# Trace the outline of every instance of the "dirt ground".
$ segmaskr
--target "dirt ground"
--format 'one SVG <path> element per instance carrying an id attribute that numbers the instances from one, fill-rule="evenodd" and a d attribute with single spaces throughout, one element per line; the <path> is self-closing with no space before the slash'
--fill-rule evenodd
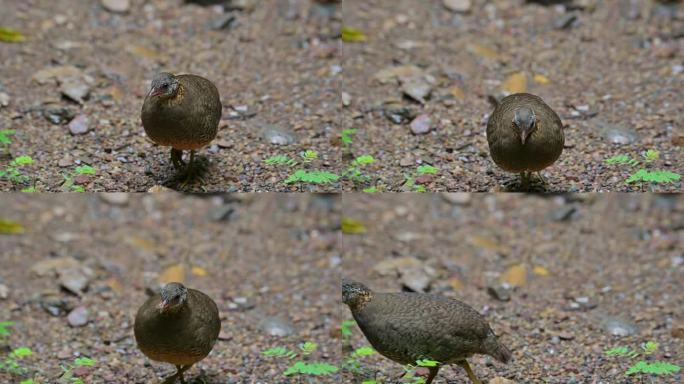
<path id="1" fill-rule="evenodd" d="M 344 197 L 344 216 L 365 223 L 366 234 L 344 235 L 343 276 L 361 281 L 378 291 L 399 291 L 409 286 L 465 301 L 484 314 L 501 341 L 513 351 L 513 360 L 507 366 L 480 355 L 470 358 L 471 366 L 485 383 L 498 376 L 518 383 L 682 383 L 682 371 L 672 376 L 652 377 L 624 376 L 625 370 L 639 359 L 606 357 L 604 351 L 621 345 L 640 351 L 641 342 L 656 341 L 660 346 L 651 358 L 683 366 L 684 298 L 681 293 L 684 274 L 684 200 L 679 196 L 614 194 L 609 196 L 564 195 L 545 198 L 532 195 L 464 195 L 449 202 L 438 195 L 373 195 L 349 194 Z M 397 378 L 403 371 L 399 365 L 377 355 L 362 359 L 367 374 L 382 383 L 397 383 Z M 511 301 L 502 301 L 488 294 L 488 287 L 497 286 L 502 275 L 522 264 L 527 274 L 517 276 L 520 286 L 508 292 Z M 435 383 L 469 383 L 463 369 L 443 367 Z M 354 326 L 351 342 L 353 348 L 369 345 L 359 330 Z M 361 382 L 347 374 L 344 382 Z M 348 309 L 344 307 L 344 319 L 352 319 Z"/>
<path id="2" fill-rule="evenodd" d="M 173 194 L 155 195 L 129 195 L 124 203 L 106 201 L 97 196 L 32 196 L 16 194 L 5 196 L 0 207 L 0 219 L 17 221 L 25 226 L 25 234 L 0 235 L 0 282 L 8 291 L 5 299 L 0 298 L 0 320 L 16 322 L 2 349 L 3 359 L 7 348 L 30 347 L 35 354 L 21 360 L 37 383 L 60 383 L 61 364 L 70 364 L 76 356 L 86 356 L 98 361 L 94 367 L 79 372 L 85 383 L 160 383 L 158 379 L 175 371 L 171 366 L 150 361 L 137 349 L 133 335 L 133 320 L 138 307 L 147 298 L 146 289 L 156 287 L 161 274 L 178 277 L 170 268 L 180 263 L 185 269 L 185 285 L 204 291 L 216 301 L 221 314 L 222 333 L 211 354 L 186 373 L 190 383 L 340 383 L 339 375 L 314 378 L 281 375 L 291 361 L 261 356 L 264 350 L 275 347 L 297 350 L 301 343 L 312 341 L 319 345 L 309 360 L 336 365 L 340 358 L 339 282 L 341 250 L 339 246 L 340 198 L 330 195 L 207 196 L 203 198 Z M 64 279 L 70 280 L 74 270 L 89 283 L 79 296 L 60 288 Z M 87 309 L 87 325 L 73 327 L 66 314 L 78 306 Z M 285 336 L 271 336 L 264 327 L 266 320 L 282 322 L 280 329 L 290 329 Z M 19 382 L 18 378 L 0 372 L 0 383 Z M 44 263 L 57 263 L 51 268 Z"/>
<path id="3" fill-rule="evenodd" d="M 132 0 L 129 10 L 124 14 L 107 11 L 99 1 L 65 0 L 44 0 L 22 1 L 0 0 L 0 26 L 18 30 L 26 34 L 26 41 L 14 44 L 0 43 L 0 91 L 9 98 L 7 107 L 0 107 L 0 128 L 16 131 L 0 165 L 6 166 L 12 158 L 23 155 L 31 156 L 36 163 L 21 169 L 31 179 L 22 183 L 0 182 L 1 190 L 17 190 L 33 185 L 38 191 L 59 191 L 72 189 L 65 181 L 79 165 L 89 165 L 97 170 L 96 175 L 80 175 L 74 182 L 89 191 L 144 191 L 158 185 L 181 189 L 169 160 L 169 148 L 156 146 L 145 136 L 140 119 L 140 111 L 152 77 L 156 72 L 195 73 L 210 79 L 218 88 L 224 109 L 218 134 L 212 145 L 200 151 L 211 165 L 203 186 L 199 183 L 184 187 L 183 191 L 241 191 L 338 190 L 337 184 L 296 186 L 282 183 L 295 170 L 282 166 L 265 165 L 263 161 L 275 155 L 286 155 L 297 160 L 306 149 L 318 152 L 317 160 L 297 167 L 339 173 L 340 150 L 334 144 L 338 121 L 341 77 L 339 33 L 340 15 L 332 6 L 316 5 L 308 0 L 266 1 L 253 0 L 232 2 L 243 4 L 237 8 L 186 4 L 181 0 Z M 86 87 L 89 94 L 79 103 L 62 96 L 62 87 L 78 94 Z M 289 144 L 274 145 L 271 139 Z M 49 119 L 63 120 L 54 125 Z"/>
<path id="4" fill-rule="evenodd" d="M 516 190 L 517 175 L 508 174 L 496 167 L 490 159 L 485 133 L 487 119 L 493 108 L 490 97 L 501 95 L 502 88 L 512 91 L 526 91 L 540 96 L 560 115 L 565 127 L 566 146 L 558 162 L 544 171 L 550 185 L 535 188 L 550 191 L 681 191 L 683 182 L 653 185 L 625 184 L 625 180 L 640 167 L 606 165 L 605 159 L 622 154 L 641 160 L 641 153 L 650 149 L 660 152 L 660 158 L 646 168 L 682 173 L 684 137 L 682 99 L 684 95 L 684 38 L 684 4 L 677 2 L 634 1 L 630 0 L 604 1 L 587 0 L 526 2 L 522 0 L 458 1 L 454 3 L 471 3 L 466 13 L 446 10 L 442 0 L 345 0 L 343 10 L 344 26 L 363 31 L 367 41 L 345 44 L 343 49 L 344 91 L 348 96 L 342 127 L 357 129 L 351 149 L 351 156 L 372 155 L 377 161 L 366 168 L 372 180 L 362 183 L 345 182 L 344 189 L 359 189 L 375 185 L 379 190 L 402 191 L 407 175 L 415 178 L 416 166 L 428 164 L 441 170 L 438 174 L 425 176 L 420 181 L 428 191 L 485 191 Z M 413 118 L 421 114 L 430 119 L 429 132 L 415 135 L 409 126 Z M 423 104 L 402 94 L 405 86 L 419 95 L 430 89 Z"/>

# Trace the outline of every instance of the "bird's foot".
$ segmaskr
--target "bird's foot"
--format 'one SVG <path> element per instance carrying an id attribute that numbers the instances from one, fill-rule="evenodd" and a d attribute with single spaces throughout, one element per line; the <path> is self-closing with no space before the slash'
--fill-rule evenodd
<path id="1" fill-rule="evenodd" d="M 548 185 L 548 181 L 542 174 L 540 170 L 538 173 L 537 171 L 537 175 L 543 186 L 544 184 L 544 186 Z"/>
<path id="2" fill-rule="evenodd" d="M 179 171 L 186 165 L 184 161 L 182 159 L 182 154 L 183 154 L 182 150 L 180 150 L 172 148 L 170 158 L 173 165 L 176 170 Z"/>
<path id="3" fill-rule="evenodd" d="M 180 184 L 180 188 L 184 189 L 193 184 L 197 182 L 202 186 L 206 183 L 203 175 L 207 172 L 208 166 L 208 162 L 203 158 L 199 157 L 195 158 L 195 154 L 192 150 L 190 161 L 184 171 L 179 175 L 182 180 Z"/>

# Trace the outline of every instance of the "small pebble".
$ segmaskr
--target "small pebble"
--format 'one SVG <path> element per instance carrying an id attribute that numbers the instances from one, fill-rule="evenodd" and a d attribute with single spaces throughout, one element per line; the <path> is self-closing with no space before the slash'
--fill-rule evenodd
<path id="1" fill-rule="evenodd" d="M 68 322 L 71 327 L 81 327 L 87 324 L 89 320 L 88 318 L 89 314 L 87 309 L 83 306 L 79 306 L 72 310 L 67 317 Z"/>

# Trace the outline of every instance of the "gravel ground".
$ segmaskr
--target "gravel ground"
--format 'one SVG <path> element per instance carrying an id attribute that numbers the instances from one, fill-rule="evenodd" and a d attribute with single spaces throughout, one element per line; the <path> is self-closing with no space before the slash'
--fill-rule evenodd
<path id="1" fill-rule="evenodd" d="M 488 357 L 477 356 L 470 359 L 472 367 L 484 382 L 500 377 L 523 383 L 681 383 L 683 378 L 681 371 L 673 376 L 657 378 L 625 376 L 624 372 L 639 359 L 606 357 L 602 351 L 623 345 L 639 351 L 641 343 L 654 340 L 660 346 L 650 360 L 659 360 L 683 366 L 684 298 L 681 293 L 684 279 L 684 201 L 679 196 L 637 195 L 565 195 L 546 198 L 532 195 L 460 195 L 448 202 L 438 195 L 371 195 L 350 194 L 343 197 L 344 216 L 366 224 L 366 234 L 343 235 L 343 276 L 362 281 L 377 291 L 399 291 L 408 286 L 463 300 L 484 314 L 502 342 L 513 350 L 513 361 L 505 366 Z M 369 375 L 384 383 L 397 383 L 396 377 L 403 371 L 399 365 L 379 356 L 362 359 Z M 499 278 L 522 264 L 527 272 L 519 287 L 507 292 L 511 301 L 501 301 L 488 294 L 487 287 L 499 287 Z M 463 370 L 457 367 L 442 369 L 435 383 L 469 383 Z M 355 326 L 351 342 L 353 349 L 369 344 Z M 360 382 L 347 375 L 344 382 Z M 344 318 L 352 318 L 344 307 Z M 611 332 L 625 333 L 619 337 Z"/>
<path id="2" fill-rule="evenodd" d="M 624 184 L 626 179 L 639 167 L 607 165 L 605 159 L 622 153 L 640 160 L 642 152 L 650 149 L 659 151 L 661 157 L 647 167 L 682 174 L 684 137 L 682 99 L 684 95 L 684 32 L 684 4 L 680 1 L 666 5 L 648 0 L 526 2 L 522 0 L 456 1 L 452 3 L 468 4 L 466 12 L 449 12 L 441 0 L 345 0 L 343 10 L 344 25 L 364 31 L 368 41 L 343 45 L 344 90 L 348 96 L 343 128 L 357 128 L 351 150 L 351 156 L 372 155 L 378 161 L 366 168 L 371 181 L 357 184 L 347 182 L 343 187 L 348 190 L 376 186 L 379 190 L 399 191 L 413 188 L 404 187 L 406 176 L 415 176 L 417 165 L 428 164 L 440 169 L 439 174 L 418 179 L 429 191 L 497 191 L 518 189 L 516 176 L 499 170 L 491 161 L 485 135 L 486 121 L 493 108 L 489 96 L 501 96 L 502 90 L 531 92 L 540 96 L 560 115 L 565 126 L 566 148 L 556 164 L 544 171 L 550 185 L 535 188 L 550 191 L 681 191 L 683 182 L 655 185 Z M 413 117 L 422 115 L 430 118 L 430 124 L 416 124 L 419 134 L 413 134 L 410 125 Z M 405 89 L 420 98 L 429 90 L 423 104 L 403 95 Z M 555 3 L 549 7 L 538 3 Z"/>
<path id="3" fill-rule="evenodd" d="M 62 383 L 60 364 L 69 364 L 77 355 L 97 359 L 96 367 L 78 372 L 87 383 L 157 383 L 175 370 L 168 365 L 149 361 L 136 347 L 132 330 L 135 313 L 146 298 L 146 287 L 155 287 L 161 273 L 171 273 L 167 267 L 180 263 L 186 268 L 185 281 L 187 285 L 204 291 L 217 302 L 222 318 L 222 334 L 212 353 L 185 374 L 191 383 L 340 383 L 341 377 L 331 376 L 311 379 L 281 375 L 290 364 L 289 360 L 263 357 L 261 351 L 280 346 L 298 350 L 298 345 L 306 341 L 318 343 L 318 350 L 311 355 L 311 360 L 336 364 L 340 359 L 339 267 L 340 263 L 339 198 L 334 196 L 298 195 L 241 196 L 201 198 L 174 194 L 125 196 L 125 204 L 108 202 L 97 196 L 31 196 L 17 194 L 4 197 L 0 210 L 0 219 L 18 221 L 27 228 L 24 234 L 0 236 L 0 321 L 15 321 L 10 337 L 0 341 L 0 355 L 5 359 L 7 348 L 30 347 L 35 354 L 21 361 L 38 383 Z M 78 281 L 83 276 L 90 282 L 79 296 L 60 288 L 60 281 Z M 87 309 L 87 325 L 70 327 L 69 309 L 80 307 Z M 268 319 L 285 324 L 278 326 L 287 336 L 270 336 L 261 322 Z M 0 372 L 0 383 L 19 383 L 19 378 Z M 48 261 L 58 263 L 52 268 L 39 277 L 37 269 L 45 269 Z M 53 317 L 46 308 L 63 313 Z M 74 258 L 70 264 L 63 261 L 66 256 Z"/>
<path id="4" fill-rule="evenodd" d="M 176 189 L 180 188 L 169 160 L 169 149 L 155 145 L 145 137 L 140 118 L 140 110 L 152 77 L 156 72 L 195 73 L 212 80 L 219 90 L 224 108 L 218 136 L 211 146 L 200 151 L 211 165 L 204 185 L 197 183 L 183 189 L 187 191 L 241 191 L 338 190 L 337 184 L 297 186 L 282 183 L 294 169 L 265 165 L 262 161 L 275 155 L 286 155 L 297 160 L 304 150 L 318 151 L 318 159 L 301 167 L 338 173 L 340 152 L 333 139 L 337 130 L 341 77 L 339 33 L 341 18 L 338 10 L 302 0 L 282 2 L 247 0 L 236 11 L 229 7 L 186 4 L 180 0 L 132 0 L 126 14 L 107 11 L 98 0 L 44 0 L 22 1 L 0 0 L 0 26 L 18 30 L 26 34 L 26 41 L 14 44 L 0 43 L 0 105 L 5 97 L 8 105 L 0 108 L 0 129 L 15 129 L 8 155 L 4 150 L 1 166 L 6 166 L 13 157 L 30 155 L 36 163 L 21 169 L 31 179 L 22 183 L 0 181 L 0 190 L 17 190 L 33 185 L 38 191 L 59 191 L 72 189 L 63 176 L 73 176 L 77 165 L 91 165 L 98 174 L 75 177 L 74 182 L 89 191 L 144 191 L 159 185 Z M 80 100 L 76 102 L 63 95 L 62 90 Z M 62 122 L 54 125 L 45 115 Z M 274 145 L 271 140 L 288 144 Z"/>

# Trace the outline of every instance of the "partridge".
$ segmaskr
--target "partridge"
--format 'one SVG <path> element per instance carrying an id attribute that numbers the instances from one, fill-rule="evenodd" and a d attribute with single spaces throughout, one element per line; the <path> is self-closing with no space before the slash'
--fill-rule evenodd
<path id="1" fill-rule="evenodd" d="M 491 155 L 494 162 L 505 171 L 519 173 L 523 189 L 528 189 L 531 172 L 536 172 L 543 181 L 540 171 L 554 163 L 561 155 L 564 144 L 564 134 L 561 120 L 557 114 L 538 96 L 526 93 L 517 93 L 505 97 L 495 109 L 489 118 L 487 126 L 487 139 Z"/>
<path id="2" fill-rule="evenodd" d="M 157 74 L 153 79 L 150 90 L 143 103 L 141 116 L 144 129 L 149 138 L 159 145 L 171 147 L 171 160 L 175 168 L 180 171 L 185 164 L 182 159 L 183 150 L 190 150 L 190 159 L 186 170 L 189 181 L 196 175 L 195 158 L 195 151 L 209 144 L 216 136 L 221 115 L 222 107 L 218 91 L 212 82 L 202 77 L 190 74 L 178 75 L 163 72 Z"/>
<path id="3" fill-rule="evenodd" d="M 177 372 L 164 382 L 172 383 L 179 378 L 181 383 L 185 383 L 183 373 L 194 364 L 203 359 L 210 353 L 218 337 L 221 326 L 217 307 L 215 303 L 209 296 L 195 289 L 189 289 L 179 283 L 169 283 L 164 286 L 158 294 L 149 298 L 139 309 L 135 318 L 134 331 L 136 341 L 139 348 L 148 358 L 156 361 L 169 363 L 176 366 Z"/>
<path id="4" fill-rule="evenodd" d="M 349 307 L 356 322 L 370 343 L 378 353 L 400 364 L 414 364 L 419 360 L 427 359 L 437 361 L 441 364 L 430 368 L 426 384 L 430 384 L 437 374 L 440 367 L 446 364 L 457 364 L 464 368 L 471 381 L 476 384 L 481 384 L 465 359 L 474 354 L 487 354 L 504 363 L 511 359 L 511 352 L 499 341 L 483 316 L 466 304 L 456 300 L 437 295 L 418 293 L 376 293 L 360 282 L 343 279 L 342 286 L 342 301 Z"/>

